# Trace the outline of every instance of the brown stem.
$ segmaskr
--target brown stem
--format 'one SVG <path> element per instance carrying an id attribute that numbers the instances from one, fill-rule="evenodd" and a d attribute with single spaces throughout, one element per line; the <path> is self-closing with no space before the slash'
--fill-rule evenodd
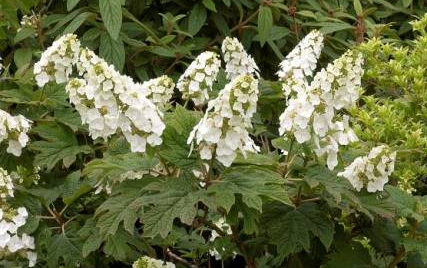
<path id="1" fill-rule="evenodd" d="M 198 268 L 198 266 L 190 262 L 175 254 L 168 248 L 167 250 L 166 248 L 166 253 L 170 258 L 183 264 L 191 268 Z"/>
<path id="2" fill-rule="evenodd" d="M 241 241 L 236 229 L 232 226 L 231 227 L 233 239 L 238 246 L 247 264 L 248 268 L 256 268 L 254 260 L 251 258 L 250 258 L 246 248 L 246 245 Z"/>

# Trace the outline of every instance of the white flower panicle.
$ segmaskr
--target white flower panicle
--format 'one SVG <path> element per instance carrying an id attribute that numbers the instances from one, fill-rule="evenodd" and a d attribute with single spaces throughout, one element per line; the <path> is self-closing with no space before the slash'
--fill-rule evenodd
<path id="1" fill-rule="evenodd" d="M 16 156 L 20 156 L 22 152 L 22 148 L 26 146 L 29 140 L 27 133 L 29 131 L 32 122 L 23 116 L 21 115 L 13 116 L 6 112 L 0 109 L 0 142 L 7 140 L 8 142 L 7 152 Z"/>
<path id="2" fill-rule="evenodd" d="M 219 218 L 214 224 L 221 230 L 228 235 L 232 235 L 232 230 L 229 224 L 227 223 L 226 222 L 225 218 Z M 221 253 L 219 252 L 224 252 L 226 249 L 223 247 L 218 250 L 217 248 L 212 248 L 214 249 L 209 250 L 209 254 L 215 258 L 217 260 L 221 260 L 222 258 Z M 221 237 L 220 236 L 216 230 L 212 230 L 211 235 L 209 239 L 209 241 L 214 242 L 217 237 Z M 235 255 L 238 253 L 234 253 Z"/>
<path id="3" fill-rule="evenodd" d="M 281 136 L 287 133 L 293 135 L 298 143 L 308 142 L 313 139 L 317 147 L 314 152 L 320 157 L 326 155 L 328 168 L 333 170 L 338 163 L 337 156 L 340 145 L 347 145 L 358 140 L 356 135 L 349 125 L 349 116 L 340 116 L 337 112 L 342 109 L 347 109 L 355 105 L 359 97 L 359 89 L 361 82 L 363 60 L 361 55 L 351 51 L 347 52 L 324 69 L 317 73 L 310 84 L 302 76 L 311 75 L 315 67 L 314 61 L 318 55 L 319 48 L 311 48 L 312 54 L 310 60 L 300 61 L 301 65 L 292 62 L 291 67 L 279 72 L 284 80 L 285 95 L 289 97 L 287 101 L 288 106 L 279 118 L 280 122 L 279 132 Z M 321 38 L 314 32 L 309 39 L 304 38 L 303 42 L 308 43 L 310 39 L 313 46 L 320 47 Z M 305 43 L 304 47 L 309 46 Z"/>
<path id="4" fill-rule="evenodd" d="M 9 208 L 5 211 L 0 207 L 0 256 L 17 255 L 22 255 L 26 256 L 29 262 L 28 267 L 34 267 L 36 263 L 37 259 L 37 254 L 33 251 L 35 248 L 34 238 L 25 233 L 21 234 L 23 235 L 18 234 L 18 229 L 22 226 L 24 226 L 28 217 L 28 213 L 25 207 L 20 207 L 16 210 Z"/>
<path id="5" fill-rule="evenodd" d="M 162 114 L 154 104 L 146 96 L 151 97 L 157 104 L 170 98 L 173 83 L 168 77 L 161 77 L 143 84 L 136 83 L 129 77 L 121 74 L 111 65 L 87 48 L 82 48 L 75 35 L 65 35 L 53 43 L 43 54 L 35 69 L 35 75 L 40 87 L 50 81 L 54 81 L 58 83 L 67 82 L 66 90 L 70 98 L 70 102 L 74 104 L 82 119 L 83 123 L 88 125 L 90 134 L 93 139 L 100 137 L 106 139 L 115 133 L 120 129 L 130 144 L 132 152 L 145 152 L 147 143 L 153 147 L 162 143 L 161 136 L 165 127 L 162 118 Z M 78 77 L 70 78 L 75 69 Z"/>
<path id="6" fill-rule="evenodd" d="M 155 104 L 159 109 L 164 110 L 172 97 L 174 92 L 175 85 L 173 81 L 170 77 L 164 75 L 157 78 L 151 79 L 142 83 L 142 89 L 145 97 Z"/>
<path id="7" fill-rule="evenodd" d="M 21 20 L 20 23 L 21 27 L 17 30 L 18 32 L 22 30 L 22 28 L 30 28 L 34 30 L 34 36 L 37 37 L 38 35 L 38 29 L 40 25 L 41 20 L 41 16 L 38 14 L 32 14 L 30 15 L 24 15 Z"/>
<path id="8" fill-rule="evenodd" d="M 2 168 L 0 168 L 0 203 L 2 202 L 1 200 L 5 201 L 4 200 L 9 197 L 14 197 L 14 186 L 11 175 L 5 170 Z"/>
<path id="9" fill-rule="evenodd" d="M 166 262 L 162 260 L 155 259 L 147 256 L 145 256 L 140 258 L 133 263 L 132 268 L 175 268 L 175 264 L 174 264 L 170 262 Z"/>
<path id="10" fill-rule="evenodd" d="M 226 68 L 225 71 L 229 80 L 231 80 L 240 75 L 246 74 L 255 76 L 259 78 L 259 69 L 253 58 L 246 52 L 242 44 L 238 40 L 237 38 L 226 37 L 223 41 L 221 49 L 222 49 L 223 57 L 226 64 Z"/>
<path id="11" fill-rule="evenodd" d="M 50 81 L 54 81 L 57 83 L 66 83 L 73 71 L 73 66 L 78 61 L 80 49 L 80 43 L 77 39 L 76 35 L 72 34 L 68 34 L 61 37 L 56 41 L 42 53 L 41 58 L 34 66 L 34 72 L 36 81 L 38 86 L 42 87 Z"/>
<path id="12" fill-rule="evenodd" d="M 388 146 L 382 145 L 373 148 L 367 156 L 358 157 L 348 166 L 347 166 L 343 172 L 338 173 L 338 175 L 347 179 L 358 192 L 364 187 L 370 192 L 383 191 L 385 184 L 389 181 L 389 176 L 393 173 L 396 156 L 396 152 L 392 152 Z"/>
<path id="13" fill-rule="evenodd" d="M 311 77 L 317 65 L 317 60 L 319 59 L 323 45 L 323 35 L 318 30 L 314 30 L 307 35 L 286 57 L 279 65 L 280 68 L 277 74 L 282 84 L 285 95 L 287 96 L 291 93 L 292 89 L 298 89 L 297 85 L 299 85 L 307 83 L 307 77 Z"/>
<path id="14" fill-rule="evenodd" d="M 245 152 L 257 152 L 259 149 L 249 135 L 248 129 L 252 127 L 251 119 L 256 110 L 258 95 L 258 80 L 249 75 L 241 75 L 234 79 L 221 90 L 217 98 L 209 102 L 207 111 L 199 123 L 195 126 L 188 139 L 188 144 L 192 144 L 194 138 L 195 139 L 202 159 L 208 160 L 214 157 L 225 166 L 230 166 L 237 155 L 236 151 L 239 150 L 246 156 Z"/>
<path id="15" fill-rule="evenodd" d="M 359 98 L 360 94 L 359 89 L 361 85 L 361 80 L 363 73 L 363 58 L 361 54 L 350 50 L 343 54 L 340 58 L 336 59 L 333 63 L 329 63 L 327 67 L 316 74 L 313 81 L 310 85 L 312 89 L 320 89 L 322 92 L 322 98 L 337 110 L 344 108 L 347 109 L 352 107 Z"/>
<path id="16" fill-rule="evenodd" d="M 212 86 L 216 79 L 221 65 L 218 54 L 208 51 L 200 54 L 188 67 L 184 73 L 179 79 L 177 85 L 178 90 L 182 93 L 182 98 L 185 100 L 191 100 L 198 106 L 203 105 L 209 98 L 208 91 L 212 91 Z"/>

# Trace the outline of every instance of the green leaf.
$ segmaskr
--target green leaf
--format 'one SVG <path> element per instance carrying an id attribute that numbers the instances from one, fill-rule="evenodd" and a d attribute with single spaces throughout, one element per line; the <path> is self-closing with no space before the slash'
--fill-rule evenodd
<path id="1" fill-rule="evenodd" d="M 339 243 L 339 245 L 335 245 L 336 251 L 328 255 L 329 261 L 324 265 L 320 267 L 325 268 L 333 268 L 354 267 L 358 267 L 371 268 L 378 267 L 373 265 L 371 261 L 371 257 L 368 250 L 361 244 L 357 242 L 351 243 Z"/>
<path id="2" fill-rule="evenodd" d="M 235 202 L 235 195 L 241 195 L 243 202 L 249 207 L 261 211 L 263 203 L 262 198 L 268 198 L 292 206 L 292 203 L 289 199 L 283 184 L 283 180 L 279 174 L 273 171 L 261 167 L 253 166 L 240 166 L 227 169 L 224 173 L 221 181 L 215 183 L 209 187 L 208 192 L 214 195 L 218 204 L 228 211 Z"/>
<path id="3" fill-rule="evenodd" d="M 30 37 L 34 36 L 35 32 L 34 29 L 25 27 L 18 31 L 15 37 L 14 38 L 14 43 L 17 43 L 29 37 Z"/>
<path id="4" fill-rule="evenodd" d="M 405 237 L 402 242 L 403 246 L 404 244 L 405 250 L 406 252 L 417 253 L 420 255 L 421 259 L 424 264 L 427 264 L 427 250 L 426 243 L 427 237 L 425 234 L 424 236 L 420 236 L 416 239 L 408 237 Z"/>
<path id="5" fill-rule="evenodd" d="M 109 235 L 114 235 L 117 231 L 121 223 L 123 222 L 124 229 L 130 233 L 133 233 L 136 220 L 143 213 L 143 205 L 145 205 L 144 197 L 141 195 L 144 191 L 142 188 L 148 183 L 152 181 L 144 178 L 144 180 L 138 181 L 128 181 L 118 186 L 110 197 L 103 203 L 99 206 L 95 213 L 95 217 L 97 218 L 97 227 L 99 228 L 101 236 L 105 238 Z"/>
<path id="6" fill-rule="evenodd" d="M 182 178 L 178 179 L 174 178 L 168 178 L 152 184 L 148 189 L 158 191 L 158 193 L 146 196 L 145 199 L 147 203 L 153 204 L 153 207 L 143 214 L 144 223 L 144 235 L 148 237 L 155 237 L 157 234 L 164 238 L 167 236 L 172 229 L 173 223 L 176 218 L 179 218 L 183 224 L 191 225 L 197 212 L 197 203 L 202 202 L 210 206 L 214 205 L 208 199 L 205 190 L 198 190 L 192 186 L 193 184 L 190 180 Z"/>
<path id="7" fill-rule="evenodd" d="M 92 187 L 87 180 L 83 181 L 80 180 L 81 176 L 81 171 L 77 171 L 72 173 L 67 176 L 64 185 L 63 183 L 62 194 L 64 204 L 69 205 L 73 203 L 76 200 L 82 195 L 92 190 Z"/>
<path id="8" fill-rule="evenodd" d="M 142 156 L 137 153 L 124 153 L 126 154 L 108 155 L 104 156 L 103 158 L 95 159 L 87 163 L 83 171 L 83 175 L 95 180 L 99 182 L 102 181 L 108 182 L 110 185 L 120 181 L 120 175 L 127 172 L 132 171 L 134 172 L 147 171 L 154 167 L 158 162 L 156 159 L 151 158 L 148 156 Z"/>
<path id="9" fill-rule="evenodd" d="M 81 0 L 67 0 L 67 11 L 71 11 Z"/>
<path id="10" fill-rule="evenodd" d="M 290 254 L 300 252 L 302 249 L 310 253 L 312 236 L 318 237 L 327 250 L 330 247 L 334 236 L 334 225 L 327 213 L 321 210 L 316 203 L 311 202 L 309 203 L 305 203 L 295 208 L 293 208 L 279 204 L 274 206 L 269 206 L 264 213 L 264 217 L 265 227 L 272 243 L 277 246 L 279 252 L 282 257 L 286 257 Z"/>
<path id="11" fill-rule="evenodd" d="M 46 123 L 40 124 L 31 130 L 45 140 L 32 142 L 29 146 L 30 149 L 38 152 L 35 157 L 35 164 L 41 166 L 46 166 L 50 171 L 56 164 L 56 163 L 62 160 L 64 166 L 68 167 L 75 162 L 77 155 L 81 153 L 91 153 L 91 148 L 86 145 L 79 145 L 75 136 L 71 129 L 65 126 L 53 122 L 51 123 Z"/>
<path id="12" fill-rule="evenodd" d="M 270 35 L 271 30 L 273 26 L 273 19 L 272 12 L 270 8 L 266 6 L 260 6 L 260 11 L 258 15 L 258 34 L 261 45 L 262 47 L 268 39 Z"/>
<path id="13" fill-rule="evenodd" d="M 114 65 L 117 69 L 117 70 L 122 71 L 123 68 L 125 63 L 125 50 L 123 42 L 120 37 L 116 40 L 115 40 L 109 35 L 105 33 L 101 35 L 99 51 L 100 56 L 104 59 L 109 63 Z"/>
<path id="14" fill-rule="evenodd" d="M 205 7 L 201 4 L 200 3 L 195 5 L 191 11 L 188 22 L 188 32 L 193 35 L 197 34 L 199 31 L 203 26 L 205 22 L 207 17 L 207 13 Z"/>
<path id="15" fill-rule="evenodd" d="M 122 12 L 121 5 L 120 1 L 114 0 L 99 0 L 99 6 L 102 19 L 105 26 L 108 32 L 114 41 L 118 39 L 122 23 Z"/>
<path id="16" fill-rule="evenodd" d="M 76 267 L 79 263 L 83 261 L 83 257 L 81 251 L 81 240 L 77 237 L 67 237 L 65 233 L 55 235 L 48 240 L 47 253 L 47 259 L 48 267 L 53 268 L 58 268 L 58 263 L 62 263 L 61 258 L 64 264 L 68 267 Z"/>
<path id="17" fill-rule="evenodd" d="M 63 35 L 70 33 L 74 33 L 86 20 L 93 16 L 95 16 L 95 14 L 91 12 L 83 12 L 76 16 L 70 23 L 63 31 Z"/>
<path id="18" fill-rule="evenodd" d="M 190 156 L 190 147 L 187 143 L 187 139 L 190 133 L 201 117 L 201 113 L 187 110 L 181 106 L 177 106 L 175 111 L 172 113 L 167 113 L 165 116 L 166 128 L 163 134 L 163 142 L 159 155 L 170 163 L 187 170 L 191 172 L 190 170 L 198 167 L 197 159 L 198 159 L 194 152 Z"/>
<path id="19" fill-rule="evenodd" d="M 353 0 L 354 9 L 355 9 L 357 15 L 360 16 L 363 14 L 363 10 L 362 6 L 360 2 L 360 0 Z"/>
<path id="20" fill-rule="evenodd" d="M 85 258 L 92 252 L 96 251 L 102 244 L 103 240 L 96 225 L 95 219 L 91 218 L 85 222 L 85 223 L 83 227 L 78 231 L 78 235 L 84 240 L 82 247 L 82 254 Z"/>
<path id="21" fill-rule="evenodd" d="M 27 64 L 27 65 L 31 63 L 32 55 L 32 49 L 30 48 L 19 48 L 21 49 L 17 49 L 14 54 L 14 59 L 15 65 L 19 68 Z"/>
<path id="22" fill-rule="evenodd" d="M 217 12 L 215 5 L 215 3 L 211 0 L 202 0 L 203 5 L 208 9 L 214 12 Z"/>
<path id="23" fill-rule="evenodd" d="M 141 238 L 134 236 L 128 233 L 121 229 L 114 235 L 111 235 L 107 238 L 103 249 L 106 254 L 111 256 L 115 259 L 124 262 L 133 262 L 143 254 L 149 251 L 153 252 L 150 246 L 144 242 Z"/>

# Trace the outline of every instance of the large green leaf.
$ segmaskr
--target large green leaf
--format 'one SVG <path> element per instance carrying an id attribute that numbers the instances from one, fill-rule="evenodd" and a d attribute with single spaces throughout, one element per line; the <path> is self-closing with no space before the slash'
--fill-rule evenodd
<path id="1" fill-rule="evenodd" d="M 284 203 L 292 206 L 292 203 L 289 199 L 283 183 L 282 177 L 277 173 L 271 170 L 256 166 L 240 166 L 238 167 L 231 168 L 225 171 L 220 181 L 216 182 L 211 186 L 209 187 L 208 192 L 214 195 L 218 204 L 229 211 L 232 206 L 235 202 L 235 196 L 239 194 L 246 205 L 259 211 L 262 211 L 263 199 L 261 198 L 266 198 Z"/>
<path id="2" fill-rule="evenodd" d="M 109 63 L 114 65 L 115 67 L 118 71 L 122 71 L 125 61 L 125 50 L 123 42 L 121 38 L 113 39 L 113 38 L 105 32 L 101 34 L 99 51 L 99 55 Z"/>
<path id="3" fill-rule="evenodd" d="M 144 235 L 150 237 L 159 236 L 166 237 L 172 229 L 174 220 L 178 218 L 184 223 L 188 225 L 191 225 L 197 213 L 197 203 L 202 202 L 209 206 L 213 206 L 212 202 L 208 199 L 207 193 L 203 190 L 199 190 L 196 188 L 191 180 L 182 178 L 167 178 L 152 184 L 147 189 L 152 190 L 156 190 L 157 193 L 152 194 L 145 197 L 146 202 L 153 205 L 143 216 L 144 230 Z"/>
<path id="4" fill-rule="evenodd" d="M 123 222 L 124 229 L 130 233 L 133 233 L 135 223 L 138 217 L 142 214 L 145 203 L 144 196 L 142 196 L 144 191 L 143 188 L 150 180 L 148 178 L 144 178 L 144 180 L 138 181 L 131 181 L 125 182 L 118 186 L 110 197 L 103 203 L 99 206 L 95 213 L 97 220 L 97 226 L 100 230 L 100 234 L 105 238 L 109 235 L 113 235 L 117 232 L 119 225 Z"/>
<path id="5" fill-rule="evenodd" d="M 267 6 L 260 6 L 260 11 L 258 15 L 258 34 L 261 45 L 262 46 L 263 46 L 270 36 L 270 33 L 273 26 L 273 18 L 271 9 Z"/>
<path id="6" fill-rule="evenodd" d="M 181 106 L 177 106 L 175 111 L 173 113 L 169 113 L 165 115 L 166 128 L 162 136 L 163 142 L 160 153 L 160 156 L 172 164 L 191 172 L 191 169 L 198 168 L 197 158 L 194 152 L 190 155 L 190 147 L 187 143 L 187 139 L 194 126 L 197 124 L 201 117 L 200 113 L 187 110 Z"/>
<path id="7" fill-rule="evenodd" d="M 49 238 L 47 248 L 47 263 L 49 268 L 57 268 L 61 262 L 67 267 L 74 267 L 83 261 L 83 257 L 81 251 L 82 244 L 79 237 L 69 236 L 65 233 L 61 233 L 53 236 Z"/>
<path id="8" fill-rule="evenodd" d="M 32 131 L 40 136 L 44 140 L 32 142 L 29 147 L 30 149 L 38 152 L 35 157 L 35 164 L 41 166 L 46 166 L 50 171 L 56 164 L 56 163 L 62 160 L 64 166 L 68 167 L 75 162 L 77 155 L 81 153 L 91 153 L 91 148 L 86 145 L 79 145 L 76 137 L 72 130 L 65 126 L 51 122 L 39 124 L 39 125 L 32 129 Z"/>
<path id="9" fill-rule="evenodd" d="M 193 35 L 197 34 L 199 31 L 203 26 L 207 18 L 207 13 L 206 9 L 202 4 L 198 3 L 193 8 L 191 12 L 189 17 L 188 28 L 188 32 Z"/>
<path id="10" fill-rule="evenodd" d="M 321 210 L 317 203 L 309 202 L 294 208 L 280 204 L 272 206 L 268 206 L 264 214 L 265 227 L 272 243 L 276 245 L 281 256 L 285 257 L 292 253 L 296 253 L 302 250 L 310 252 L 312 236 L 318 237 L 327 250 L 333 241 L 334 231 L 334 225 L 328 214 Z"/>
<path id="11" fill-rule="evenodd" d="M 122 16 L 121 1 L 117 0 L 99 0 L 99 5 L 101 16 L 103 20 L 103 22 L 107 30 L 113 39 L 117 39 L 119 36 L 120 31 L 122 23 Z"/>

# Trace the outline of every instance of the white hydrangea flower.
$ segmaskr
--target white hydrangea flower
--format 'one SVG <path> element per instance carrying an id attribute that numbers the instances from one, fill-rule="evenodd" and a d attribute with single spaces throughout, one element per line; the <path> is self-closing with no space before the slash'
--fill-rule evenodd
<path id="1" fill-rule="evenodd" d="M 34 13 L 30 15 L 24 15 L 21 19 L 20 23 L 21 27 L 16 31 L 18 32 L 22 30 L 22 28 L 30 28 L 34 30 L 34 36 L 37 37 L 38 35 L 38 29 L 40 25 L 41 21 L 41 16 L 38 14 L 34 14 Z"/>
<path id="2" fill-rule="evenodd" d="M 8 142 L 7 152 L 16 156 L 20 156 L 23 148 L 28 144 L 29 138 L 27 134 L 31 126 L 31 121 L 21 115 L 13 116 L 6 112 L 0 109 L 0 143 L 5 140 L 9 141 Z"/>
<path id="3" fill-rule="evenodd" d="M 337 111 L 343 108 L 347 109 L 352 107 L 359 98 L 360 94 L 359 90 L 361 83 L 361 78 L 363 74 L 363 59 L 361 54 L 350 51 L 347 52 L 316 74 L 311 85 L 312 88 L 322 89 L 323 94 L 328 97 L 324 97 L 325 100 L 330 97 L 328 93 L 332 93 L 332 98 L 327 100 L 329 101 L 328 105 L 332 105 Z"/>
<path id="4" fill-rule="evenodd" d="M 286 57 L 279 65 L 280 69 L 277 73 L 279 79 L 282 83 L 284 92 L 287 97 L 293 89 L 299 88 L 299 86 L 297 85 L 306 84 L 307 78 L 312 76 L 315 69 L 323 47 L 323 35 L 318 30 L 314 30 L 306 36 L 299 43 Z"/>
<path id="5" fill-rule="evenodd" d="M 42 87 L 50 81 L 54 81 L 57 83 L 66 83 L 73 71 L 73 66 L 78 61 L 80 50 L 80 43 L 77 39 L 76 35 L 72 34 L 68 34 L 61 37 L 56 41 L 42 53 L 41 58 L 34 66 L 34 72 L 36 81 L 38 86 Z"/>
<path id="6" fill-rule="evenodd" d="M 363 72 L 362 66 L 363 62 L 361 55 L 351 51 L 347 52 L 316 74 L 311 83 L 307 82 L 306 77 L 311 76 L 315 68 L 315 62 L 319 56 L 322 39 L 320 33 L 313 32 L 302 41 L 303 45 L 299 44 L 296 50 L 292 51 L 293 56 L 289 56 L 283 63 L 282 70 L 278 72 L 283 82 L 288 105 L 280 117 L 279 135 L 292 134 L 298 143 L 314 141 L 317 147 L 314 151 L 320 157 L 326 155 L 328 168 L 332 170 L 338 163 L 337 157 L 340 145 L 347 145 L 358 140 L 356 135 L 349 125 L 349 116 L 341 116 L 337 113 L 342 109 L 347 109 L 355 105 L 359 97 L 359 89 Z M 304 47 L 308 51 L 301 55 Z M 295 66 L 288 69 L 288 65 Z M 305 56 L 309 59 L 301 59 Z"/>
<path id="7" fill-rule="evenodd" d="M 162 260 L 155 259 L 147 256 L 144 256 L 140 258 L 133 263 L 132 268 L 175 268 L 175 264 L 174 264 L 170 262 L 166 262 Z"/>
<path id="8" fill-rule="evenodd" d="M 225 71 L 229 80 L 233 79 L 240 75 L 244 75 L 245 74 L 254 76 L 259 77 L 259 69 L 253 58 L 247 53 L 242 45 L 237 38 L 226 37 L 223 41 L 221 49 L 222 49 L 223 57 L 226 64 L 226 68 Z"/>
<path id="9" fill-rule="evenodd" d="M 257 152 L 259 149 L 249 135 L 247 129 L 252 128 L 251 119 L 256 110 L 258 97 L 258 80 L 249 75 L 241 75 L 234 79 L 221 90 L 217 98 L 209 102 L 208 107 L 204 116 L 199 123 L 195 126 L 188 139 L 188 144 L 192 144 L 194 138 L 196 140 L 201 158 L 207 160 L 212 159 L 213 156 L 225 166 L 230 166 L 237 155 L 237 150 L 241 151 L 245 157 L 247 152 Z"/>
<path id="10" fill-rule="evenodd" d="M 165 76 L 144 84 L 135 83 L 130 77 L 122 75 L 111 65 L 87 48 L 82 48 L 75 35 L 65 35 L 56 41 L 43 53 L 40 61 L 36 64 L 35 73 L 39 86 L 42 86 L 49 81 L 54 80 L 58 83 L 67 82 L 66 90 L 70 98 L 70 102 L 74 104 L 82 119 L 83 123 L 88 125 L 90 134 L 93 139 L 100 137 L 106 140 L 120 129 L 130 144 L 132 152 L 145 152 L 146 144 L 156 146 L 162 143 L 161 136 L 165 127 L 162 118 L 162 114 L 156 106 L 144 94 L 149 94 L 157 104 L 160 99 L 160 93 L 165 94 L 161 99 L 163 101 L 170 96 L 173 89 L 173 82 Z M 78 77 L 70 78 L 75 66 Z"/>
<path id="11" fill-rule="evenodd" d="M 14 185 L 12 179 L 12 177 L 8 174 L 7 170 L 5 170 L 2 168 L 0 168 L 0 202 L 8 197 L 14 197 Z M 0 217 L 0 221 L 1 219 L 3 217 Z"/>
<path id="12" fill-rule="evenodd" d="M 18 229 L 26 223 L 28 217 L 28 213 L 26 207 L 20 207 L 16 210 L 15 210 L 7 205 L 3 204 L 6 210 L 0 209 L 0 255 L 3 256 L 13 255 L 20 256 L 26 256 L 29 262 L 29 267 L 33 267 L 37 260 L 37 254 L 33 250 L 35 249 L 35 245 L 34 238 L 26 233 L 18 234 Z"/>
<path id="13" fill-rule="evenodd" d="M 232 231 L 230 225 L 226 223 L 225 218 L 221 218 L 214 222 L 214 226 L 215 225 L 225 233 L 228 235 L 232 235 Z M 222 258 L 221 254 L 218 250 L 217 248 L 214 248 L 209 250 L 209 254 L 215 258 L 217 260 L 221 260 Z M 210 235 L 209 241 L 214 242 L 217 237 L 221 237 L 220 236 L 216 230 L 212 230 L 211 233 L 211 237 Z M 221 251 L 225 251 L 225 248 L 223 248 L 219 250 Z M 236 252 L 235 255 L 237 254 Z"/>
<path id="14" fill-rule="evenodd" d="M 396 152 L 392 152 L 388 146 L 382 145 L 373 148 L 367 156 L 357 157 L 350 165 L 345 168 L 343 172 L 338 173 L 338 175 L 347 179 L 358 192 L 364 187 L 370 192 L 383 191 L 385 184 L 389 181 L 389 176 L 393 173 L 395 164 Z"/>
<path id="15" fill-rule="evenodd" d="M 164 110 L 166 106 L 172 97 L 174 92 L 175 85 L 173 81 L 169 76 L 163 75 L 163 76 L 145 81 L 141 86 L 143 90 L 144 96 L 156 105 L 159 109 Z"/>
<path id="16" fill-rule="evenodd" d="M 221 65 L 218 54 L 213 52 L 207 51 L 200 54 L 188 67 L 184 73 L 179 79 L 177 85 L 178 90 L 182 93 L 183 100 L 191 100 L 198 106 L 204 104 L 209 98 L 208 91 L 212 91 L 212 86 L 216 79 Z"/>

